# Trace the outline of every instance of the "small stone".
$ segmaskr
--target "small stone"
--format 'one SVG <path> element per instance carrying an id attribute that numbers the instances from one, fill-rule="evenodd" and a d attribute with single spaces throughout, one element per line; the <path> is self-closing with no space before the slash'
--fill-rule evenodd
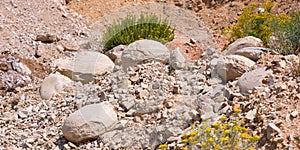
<path id="1" fill-rule="evenodd" d="M 272 130 L 278 132 L 276 133 L 281 133 L 281 130 L 273 123 L 269 123 L 267 129 L 267 130 L 272 132 Z"/>
<path id="2" fill-rule="evenodd" d="M 57 45 L 57 47 L 56 47 L 58 51 L 63 52 L 64 51 L 64 47 L 61 45 Z"/>
<path id="3" fill-rule="evenodd" d="M 135 104 L 134 100 L 130 99 L 126 101 L 124 101 L 120 103 L 121 107 L 125 108 L 125 111 L 127 111 L 131 109 Z"/>
<path id="4" fill-rule="evenodd" d="M 139 78 L 136 74 L 135 76 L 131 76 L 130 79 L 132 82 L 136 82 L 140 79 Z"/>
<path id="5" fill-rule="evenodd" d="M 195 44 L 197 41 L 195 39 L 191 38 L 190 41 L 190 43 Z"/>
<path id="6" fill-rule="evenodd" d="M 30 69 L 24 64 L 20 62 L 14 61 L 13 60 L 12 65 L 13 70 L 17 71 L 18 72 L 26 75 L 30 75 L 32 73 Z"/>
<path id="7" fill-rule="evenodd" d="M 227 55 L 229 56 L 220 57 L 218 63 L 217 61 L 217 65 L 213 68 L 213 73 L 215 73 L 213 76 L 217 75 L 218 76 L 222 78 L 224 82 L 226 82 L 230 80 L 234 80 L 238 77 L 242 76 L 245 72 L 250 71 L 250 69 L 255 63 L 255 62 L 245 57 L 237 55 Z"/>
<path id="8" fill-rule="evenodd" d="M 258 110 L 254 109 L 249 111 L 248 111 L 245 117 L 247 117 L 245 118 L 251 121 L 253 121 L 256 115 L 257 111 Z"/>
<path id="9" fill-rule="evenodd" d="M 285 140 L 281 137 L 277 137 L 272 140 L 272 141 L 276 143 L 281 143 Z"/>
<path id="10" fill-rule="evenodd" d="M 186 67 L 187 57 L 186 59 L 185 55 L 182 54 L 180 49 L 178 47 L 172 51 L 170 55 L 169 61 L 170 65 L 173 69 L 179 70 L 180 69 L 184 69 Z"/>
<path id="11" fill-rule="evenodd" d="M 148 87 L 148 85 L 144 83 L 141 83 L 141 87 L 144 89 L 147 89 Z"/>
<path id="12" fill-rule="evenodd" d="M 179 94 L 180 93 L 180 89 L 179 85 L 174 85 L 173 92 L 175 94 Z"/>
<path id="13" fill-rule="evenodd" d="M 146 90 L 141 90 L 139 93 L 139 98 L 144 99 L 145 99 L 149 96 L 149 92 Z"/>
<path id="14" fill-rule="evenodd" d="M 72 148 L 76 148 L 77 146 L 71 142 L 68 142 L 68 145 Z"/>
<path id="15" fill-rule="evenodd" d="M 286 62 L 285 61 L 281 61 L 278 63 L 279 67 L 284 68 L 286 67 Z"/>
<path id="16" fill-rule="evenodd" d="M 62 45 L 63 46 L 65 51 L 71 51 L 75 52 L 79 50 L 79 48 L 78 44 L 77 44 L 73 41 L 69 41 L 67 42 L 63 42 Z"/>
<path id="17" fill-rule="evenodd" d="M 58 41 L 58 38 L 54 35 L 48 34 L 44 34 L 46 35 L 37 35 L 36 40 L 37 41 L 39 41 L 47 43 L 52 43 Z"/>
<path id="18" fill-rule="evenodd" d="M 68 144 L 64 144 L 63 146 L 65 150 L 70 150 L 71 148 Z"/>
<path id="19" fill-rule="evenodd" d="M 126 120 L 120 120 L 121 125 L 124 127 L 126 126 L 126 124 L 130 121 Z"/>
<path id="20" fill-rule="evenodd" d="M 293 111 L 291 114 L 292 117 L 296 118 L 298 115 L 298 111 Z"/>
<path id="21" fill-rule="evenodd" d="M 32 138 L 28 138 L 27 140 L 26 138 L 26 143 L 32 144 L 36 141 Z"/>
<path id="22" fill-rule="evenodd" d="M 28 111 L 21 109 L 19 109 L 18 112 L 18 116 L 22 119 L 26 118 L 28 114 Z"/>
<path id="23" fill-rule="evenodd" d="M 105 53 L 105 55 L 107 55 L 115 64 L 119 64 L 121 62 L 121 58 L 123 51 L 126 47 L 125 45 L 120 45 L 118 46 L 117 46 L 110 50 Z"/>

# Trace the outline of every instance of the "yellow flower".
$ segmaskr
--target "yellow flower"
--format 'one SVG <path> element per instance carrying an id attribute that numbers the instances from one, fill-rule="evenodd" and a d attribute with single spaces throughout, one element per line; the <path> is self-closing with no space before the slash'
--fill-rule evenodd
<path id="1" fill-rule="evenodd" d="M 182 150 L 190 150 L 186 147 L 181 147 L 183 148 L 179 148 Z"/>
<path id="2" fill-rule="evenodd" d="M 241 138 L 246 139 L 248 139 L 250 137 L 247 133 L 243 133 L 242 135 L 241 133 Z"/>
<path id="3" fill-rule="evenodd" d="M 247 149 L 249 150 L 255 150 L 255 149 L 251 147 L 249 148 Z"/>
<path id="4" fill-rule="evenodd" d="M 202 147 L 206 147 L 207 145 L 207 143 L 205 142 L 203 142 L 201 143 Z"/>
<path id="5" fill-rule="evenodd" d="M 252 141 L 256 141 L 260 140 L 260 136 L 254 135 L 255 136 L 250 137 L 251 142 Z"/>
<path id="6" fill-rule="evenodd" d="M 186 139 L 187 138 L 187 134 L 186 133 L 182 134 L 181 140 L 182 139 Z"/>
<path id="7" fill-rule="evenodd" d="M 256 140 L 260 140 L 260 136 L 255 135 L 252 137 Z"/>
<path id="8" fill-rule="evenodd" d="M 233 112 L 234 110 L 234 113 L 240 113 L 241 111 L 242 110 L 238 108 L 234 108 Z"/>
<path id="9" fill-rule="evenodd" d="M 225 128 L 229 126 L 229 124 L 228 123 L 224 123 L 223 125 Z"/>
<path id="10" fill-rule="evenodd" d="M 220 133 L 220 130 L 215 129 L 214 132 L 216 134 Z"/>
<path id="11" fill-rule="evenodd" d="M 167 144 L 163 144 L 159 145 L 158 149 L 164 149 L 168 148 Z"/>
<path id="12" fill-rule="evenodd" d="M 211 143 L 215 141 L 214 140 L 213 138 L 209 138 L 208 141 L 209 142 Z"/>
<path id="13" fill-rule="evenodd" d="M 196 126 L 193 124 L 190 125 L 192 129 L 193 128 Z"/>
<path id="14" fill-rule="evenodd" d="M 232 145 L 230 144 L 226 146 L 226 148 L 231 149 L 232 147 Z"/>
<path id="15" fill-rule="evenodd" d="M 187 143 L 189 141 L 187 139 L 183 139 L 182 141 L 183 143 Z"/>
<path id="16" fill-rule="evenodd" d="M 240 129 L 242 133 L 243 131 L 243 133 L 247 131 L 248 129 L 244 127 L 241 127 Z"/>
<path id="17" fill-rule="evenodd" d="M 220 139 L 221 142 L 225 142 L 229 140 L 230 139 L 226 138 L 223 137 L 221 138 Z"/>
<path id="18" fill-rule="evenodd" d="M 224 125 L 220 125 L 220 129 L 225 129 L 225 126 Z"/>
<path id="19" fill-rule="evenodd" d="M 222 132 L 223 135 L 227 135 L 230 134 L 230 130 L 226 130 Z"/>
<path id="20" fill-rule="evenodd" d="M 221 123 L 217 122 L 212 125 L 214 128 L 217 128 L 221 125 L 219 124 Z"/>
<path id="21" fill-rule="evenodd" d="M 191 143 L 193 145 L 195 145 L 199 142 L 197 140 L 193 140 Z"/>
<path id="22" fill-rule="evenodd" d="M 239 146 L 235 145 L 237 146 L 232 147 L 235 149 L 239 149 Z"/>
<path id="23" fill-rule="evenodd" d="M 214 150 L 218 150 L 222 147 L 221 146 L 217 144 L 214 148 Z"/>
<path id="24" fill-rule="evenodd" d="M 190 136 L 194 137 L 194 136 L 198 134 L 198 131 L 192 131 L 190 134 Z"/>
<path id="25" fill-rule="evenodd" d="M 240 130 L 241 127 L 237 125 L 234 125 L 233 128 L 233 130 L 237 131 L 241 131 Z"/>
<path id="26" fill-rule="evenodd" d="M 207 133 L 211 133 L 212 129 L 213 128 L 208 128 L 204 131 Z"/>
<path id="27" fill-rule="evenodd" d="M 222 115 L 220 118 L 221 121 L 224 121 L 228 118 L 224 115 Z"/>
<path id="28" fill-rule="evenodd" d="M 188 139 L 188 141 L 192 141 L 193 139 L 193 137 L 191 135 Z"/>

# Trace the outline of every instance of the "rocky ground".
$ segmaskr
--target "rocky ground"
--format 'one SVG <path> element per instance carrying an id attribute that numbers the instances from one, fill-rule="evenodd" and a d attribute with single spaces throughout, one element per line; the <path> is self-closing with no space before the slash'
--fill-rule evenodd
<path id="1" fill-rule="evenodd" d="M 229 116 L 234 107 L 241 108 L 248 126 L 263 138 L 259 143 L 259 149 L 300 149 L 300 129 L 298 124 L 300 120 L 300 77 L 293 75 L 299 64 L 298 56 L 282 56 L 271 50 L 263 48 L 262 42 L 258 39 L 250 37 L 237 41 L 222 52 L 224 45 L 228 44 L 225 37 L 221 35 L 221 30 L 235 23 L 242 7 L 250 3 L 247 1 L 159 1 L 162 7 L 163 15 L 179 12 L 178 17 L 184 14 L 188 16 L 187 21 L 177 21 L 178 33 L 176 39 L 165 46 L 151 41 L 140 41 L 128 46 L 118 47 L 107 56 L 115 56 L 116 60 L 112 61 L 105 55 L 101 53 L 101 45 L 99 40 L 101 25 L 107 24 L 123 10 L 128 12 L 137 11 L 137 7 L 149 10 L 147 1 L 116 0 L 112 2 L 91 0 L 87 1 L 40 0 L 30 1 L 4 0 L 0 2 L 1 32 L 0 42 L 0 116 L 0 149 L 81 149 L 100 148 L 153 149 L 160 143 L 167 142 L 170 149 L 176 149 L 180 144 L 180 135 L 189 130 L 189 125 L 200 120 L 215 121 L 221 113 Z M 274 11 L 278 13 L 288 13 L 292 10 L 300 10 L 299 1 L 278 1 Z M 189 33 L 189 25 L 195 25 L 194 32 Z M 137 47 L 144 55 L 140 56 L 133 47 Z M 155 53 L 145 53 L 149 48 L 149 44 Z M 120 12 L 121 6 L 128 6 Z M 178 10 L 173 6 L 178 6 L 183 9 Z M 199 25 L 191 23 L 196 20 Z M 202 37 L 193 33 L 201 33 Z M 249 48 L 242 48 L 246 44 Z"/>

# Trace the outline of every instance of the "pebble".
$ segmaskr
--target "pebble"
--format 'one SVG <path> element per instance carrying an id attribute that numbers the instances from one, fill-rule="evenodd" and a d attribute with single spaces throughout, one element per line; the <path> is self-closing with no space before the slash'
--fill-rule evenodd
<path id="1" fill-rule="evenodd" d="M 298 111 L 293 111 L 291 114 L 292 117 L 296 118 L 298 115 L 299 114 Z"/>

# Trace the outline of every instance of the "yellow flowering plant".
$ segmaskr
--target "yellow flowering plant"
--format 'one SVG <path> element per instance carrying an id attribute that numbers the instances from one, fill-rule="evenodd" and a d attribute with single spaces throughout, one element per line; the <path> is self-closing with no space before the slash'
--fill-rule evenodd
<path id="1" fill-rule="evenodd" d="M 261 139 L 258 135 L 253 134 L 252 130 L 248 129 L 243 126 L 245 124 L 241 120 L 239 115 L 241 111 L 240 109 L 235 109 L 233 114 L 229 119 L 224 115 L 221 116 L 218 121 L 210 125 L 204 122 L 195 126 L 192 126 L 193 130 L 189 133 L 182 134 L 181 139 L 181 143 L 185 144 L 179 149 L 186 150 L 200 149 L 203 150 L 230 150 L 234 149 L 241 150 L 253 150 L 256 146 L 257 142 Z M 160 149 L 167 149 L 167 144 L 163 144 L 158 147 Z"/>
<path id="2" fill-rule="evenodd" d="M 175 35 L 174 31 L 175 29 L 171 27 L 167 19 L 160 19 L 154 14 L 147 15 L 141 14 L 139 18 L 137 20 L 136 16 L 132 15 L 127 15 L 127 17 L 123 20 L 118 23 L 107 28 L 107 31 L 104 33 L 103 38 L 104 49 L 105 51 L 109 50 L 114 47 L 120 45 L 120 44 L 127 45 L 135 41 L 145 39 L 150 39 L 165 43 L 173 40 Z"/>
<path id="3" fill-rule="evenodd" d="M 297 54 L 297 49 L 299 48 L 300 32 L 299 28 L 300 20 L 300 10 L 290 13 L 290 17 L 286 14 L 278 14 L 272 13 L 272 9 L 276 3 L 268 1 L 262 4 L 251 3 L 247 6 L 243 8 L 242 13 L 239 17 L 236 24 L 230 27 L 223 30 L 223 33 L 229 35 L 229 39 L 230 43 L 236 40 L 236 39 L 248 36 L 253 36 L 259 38 L 263 41 L 264 45 L 273 49 L 283 54 Z"/>

